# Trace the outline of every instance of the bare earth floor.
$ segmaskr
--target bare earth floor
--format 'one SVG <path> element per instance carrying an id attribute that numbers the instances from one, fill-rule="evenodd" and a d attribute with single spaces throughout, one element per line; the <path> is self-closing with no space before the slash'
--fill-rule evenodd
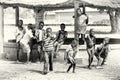
<path id="1" fill-rule="evenodd" d="M 27 64 L 19 63 L 19 64 L 12 61 L 0 60 L 0 80 L 120 80 L 120 50 L 112 50 L 110 53 L 107 61 L 107 65 L 104 66 L 104 69 L 96 69 L 94 66 L 92 70 L 87 69 L 86 66 L 88 64 L 84 65 L 77 64 L 76 71 L 76 73 L 71 73 L 73 72 L 66 73 L 66 70 L 68 66 L 69 65 L 64 62 L 63 63 L 55 62 L 54 65 L 54 71 L 50 72 L 46 75 L 43 75 L 42 73 L 43 67 L 43 63 L 31 63 Z"/>

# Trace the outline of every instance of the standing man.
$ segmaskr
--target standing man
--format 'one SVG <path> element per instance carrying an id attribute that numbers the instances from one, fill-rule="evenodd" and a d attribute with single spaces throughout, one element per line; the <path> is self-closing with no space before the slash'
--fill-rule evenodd
<path id="1" fill-rule="evenodd" d="M 23 27 L 23 20 L 19 20 L 18 25 L 16 30 L 16 34 L 15 38 L 16 36 L 17 49 L 17 61 L 18 63 L 20 59 L 19 58 L 20 45 L 20 42 L 23 37 L 25 33 L 25 29 Z"/>
<path id="2" fill-rule="evenodd" d="M 77 20 L 75 20 L 79 22 L 76 22 L 78 27 L 76 32 L 78 37 L 81 35 L 82 40 L 85 42 L 85 36 L 88 22 L 88 18 L 87 14 L 84 13 L 86 12 L 81 12 L 81 9 L 79 7 L 76 11 L 77 15 Z M 79 40 L 78 39 L 78 41 L 79 41 Z"/>
<path id="3" fill-rule="evenodd" d="M 37 35 L 38 48 L 38 52 L 39 60 L 42 61 L 43 57 L 43 40 L 45 37 L 45 30 L 43 29 L 44 25 L 44 22 L 42 20 L 40 23 L 39 21 L 39 26 L 35 33 L 36 37 Z"/>

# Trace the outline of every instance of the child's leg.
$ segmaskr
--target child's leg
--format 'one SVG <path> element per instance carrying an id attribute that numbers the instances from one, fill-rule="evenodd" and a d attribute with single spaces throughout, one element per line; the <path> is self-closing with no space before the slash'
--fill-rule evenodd
<path id="1" fill-rule="evenodd" d="M 19 58 L 19 57 L 20 45 L 19 41 L 17 44 L 17 61 L 21 60 Z"/>
<path id="2" fill-rule="evenodd" d="M 87 49 L 88 55 L 88 63 L 89 61 L 88 68 L 92 69 L 91 68 L 91 66 L 93 59 L 93 52 L 89 49 Z"/>
<path id="3" fill-rule="evenodd" d="M 50 51 L 49 56 L 49 70 L 52 71 L 53 71 L 53 51 Z"/>
<path id="4" fill-rule="evenodd" d="M 44 74 L 47 74 L 48 70 L 48 52 L 45 51 L 44 56 L 44 71 L 43 69 Z"/>
<path id="5" fill-rule="evenodd" d="M 76 63 L 74 59 L 73 69 L 73 73 L 75 73 L 75 71 Z"/>
<path id="6" fill-rule="evenodd" d="M 30 51 L 31 53 L 30 48 L 29 46 L 30 45 L 26 46 L 27 50 L 27 62 L 29 62 L 30 58 Z"/>
<path id="7" fill-rule="evenodd" d="M 70 69 L 71 69 L 73 65 L 71 62 L 69 67 L 68 67 L 67 71 L 68 73 Z"/>
<path id="8" fill-rule="evenodd" d="M 105 55 L 102 55 L 103 60 L 101 64 L 102 65 L 104 65 L 108 56 L 108 51 L 105 50 L 103 53 Z"/>
<path id="9" fill-rule="evenodd" d="M 56 58 L 57 48 L 58 44 L 57 40 L 54 44 L 54 53 L 53 57 Z"/>
<path id="10" fill-rule="evenodd" d="M 84 45 L 85 39 L 85 34 L 81 34 L 81 38 L 83 42 Z"/>
<path id="11" fill-rule="evenodd" d="M 70 66 L 68 67 L 67 72 L 69 72 L 69 71 L 72 67 L 74 63 L 72 59 L 68 58 L 69 63 L 70 61 Z"/>
<path id="12" fill-rule="evenodd" d="M 58 52 L 60 48 L 63 43 L 64 42 L 59 43 L 57 42 L 55 50 L 54 58 L 56 58 Z"/>

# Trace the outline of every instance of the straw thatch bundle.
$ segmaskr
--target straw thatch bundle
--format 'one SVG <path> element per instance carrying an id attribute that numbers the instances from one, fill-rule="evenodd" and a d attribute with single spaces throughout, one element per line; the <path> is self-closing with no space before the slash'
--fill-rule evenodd
<path id="1" fill-rule="evenodd" d="M 0 4 L 3 5 L 13 6 L 17 6 L 29 8 L 38 7 L 42 7 L 46 8 L 51 7 L 52 8 L 53 7 L 62 8 L 60 7 L 65 8 L 73 8 L 74 6 L 74 2 L 75 0 L 0 0 Z M 80 5 L 82 5 L 82 3 L 86 3 L 84 4 L 89 7 L 104 8 L 120 8 L 120 0 L 76 0 L 78 1 L 79 1 Z"/>

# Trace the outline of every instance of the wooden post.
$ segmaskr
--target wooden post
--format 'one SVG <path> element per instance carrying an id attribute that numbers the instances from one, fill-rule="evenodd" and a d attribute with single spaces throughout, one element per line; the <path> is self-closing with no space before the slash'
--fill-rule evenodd
<path id="1" fill-rule="evenodd" d="M 36 26 L 37 28 L 40 21 L 44 21 L 44 9 L 40 9 L 36 8 L 34 10 L 35 14 L 35 18 Z"/>
<path id="2" fill-rule="evenodd" d="M 78 29 L 78 26 L 77 25 L 78 23 L 77 23 L 78 21 L 77 21 L 78 19 L 76 10 L 79 8 L 79 2 L 77 0 L 74 1 L 74 37 L 77 41 L 79 41 L 79 38 L 77 34 L 77 29 Z M 79 43 L 79 42 L 78 43 Z"/>
<path id="3" fill-rule="evenodd" d="M 116 19 L 116 24 L 117 28 L 116 26 L 117 30 L 117 33 L 120 33 L 120 9 L 118 9 L 117 8 L 115 17 Z"/>
<path id="4" fill-rule="evenodd" d="M 2 58 L 3 52 L 4 54 L 3 47 L 4 35 L 4 14 L 3 7 L 4 6 L 0 5 L 0 58 Z"/>
<path id="5" fill-rule="evenodd" d="M 15 7 L 15 16 L 16 26 L 18 26 L 19 18 L 19 7 Z"/>
<path id="6" fill-rule="evenodd" d="M 115 16 L 114 11 L 113 9 L 109 9 L 108 13 L 109 13 L 110 20 L 111 28 L 111 33 L 113 33 L 117 32 L 116 20 Z"/>
<path id="7" fill-rule="evenodd" d="M 83 3 L 83 12 L 85 15 L 86 12 L 85 3 Z"/>

